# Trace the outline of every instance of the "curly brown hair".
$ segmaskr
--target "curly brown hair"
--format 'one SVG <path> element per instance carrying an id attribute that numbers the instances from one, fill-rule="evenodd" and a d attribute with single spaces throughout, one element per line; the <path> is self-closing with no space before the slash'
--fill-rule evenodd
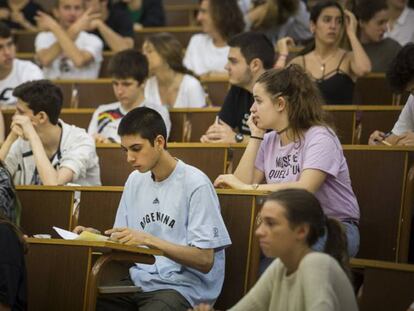
<path id="1" fill-rule="evenodd" d="M 209 1 L 209 9 L 211 17 L 215 26 L 217 30 L 223 38 L 226 41 L 235 35 L 243 31 L 245 27 L 244 19 L 241 11 L 236 0 L 200 0 L 203 1 Z"/>

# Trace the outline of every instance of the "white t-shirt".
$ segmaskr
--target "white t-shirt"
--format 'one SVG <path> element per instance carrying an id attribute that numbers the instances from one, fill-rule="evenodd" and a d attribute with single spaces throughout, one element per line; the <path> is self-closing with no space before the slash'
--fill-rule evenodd
<path id="1" fill-rule="evenodd" d="M 392 30 L 389 29 L 385 34 L 385 37 L 391 38 L 395 40 L 403 46 L 410 42 L 413 43 L 414 41 L 414 10 L 408 7 L 406 7 L 398 19 L 395 23 Z"/>
<path id="2" fill-rule="evenodd" d="M 136 171 L 131 173 L 126 183 L 116 216 L 114 227 L 127 227 L 146 232 L 166 241 L 179 245 L 196 247 L 202 249 L 214 249 L 214 263 L 209 273 L 203 273 L 176 262 L 164 256 L 156 256 L 156 261 L 153 265 L 137 264 L 130 269 L 130 275 L 135 285 L 141 287 L 144 292 L 166 289 L 172 289 L 178 291 L 193 306 L 203 302 L 213 304 L 221 290 L 224 278 L 225 259 L 224 248 L 232 244 L 220 212 L 220 207 L 216 192 L 207 176 L 197 168 L 178 161 L 174 170 L 167 178 L 160 182 L 154 181 L 150 172 L 142 173 Z"/>
<path id="3" fill-rule="evenodd" d="M 229 46 L 219 47 L 215 46 L 212 39 L 209 35 L 205 34 L 196 34 L 192 36 L 187 48 L 186 53 L 184 59 L 184 64 L 188 69 L 192 70 L 195 74 L 200 75 L 208 73 L 213 71 L 218 72 L 225 72 L 225 64 L 226 66 L 229 50 Z"/>
<path id="4" fill-rule="evenodd" d="M 404 107 L 399 116 L 398 120 L 395 124 L 391 132 L 395 135 L 401 135 L 406 132 L 410 131 L 414 131 L 414 96 L 410 95 Z"/>
<path id="5" fill-rule="evenodd" d="M 206 106 L 206 95 L 203 88 L 198 80 L 194 77 L 186 74 L 183 78 L 179 88 L 177 96 L 175 102 L 173 106 L 175 108 L 200 108 Z M 145 98 L 156 104 L 161 105 L 165 104 L 161 102 L 161 99 L 159 91 L 157 78 L 155 76 L 150 78 L 146 81 L 145 88 Z"/>
<path id="6" fill-rule="evenodd" d="M 30 61 L 14 59 L 12 69 L 10 73 L 7 77 L 0 81 L 0 106 L 10 105 L 14 105 L 18 100 L 12 95 L 14 88 L 23 83 L 28 81 L 37 80 L 43 79 L 43 74 L 40 68 L 36 65 Z"/>
<path id="7" fill-rule="evenodd" d="M 344 272 L 335 259 L 328 255 L 323 253 L 314 252 L 307 255 L 301 261 L 297 270 L 293 273 L 287 276 L 287 270 L 283 263 L 278 259 L 274 260 L 248 294 L 241 299 L 230 311 L 336 311 L 357 311 L 358 308 L 352 285 Z"/>
<path id="8" fill-rule="evenodd" d="M 56 58 L 48 67 L 44 67 L 43 70 L 45 77 L 49 79 L 95 79 L 98 77 L 102 58 L 103 42 L 98 36 L 82 31 L 79 34 L 75 41 L 75 45 L 82 50 L 88 52 L 92 55 L 93 59 L 91 62 L 81 68 L 77 68 L 69 58 L 63 53 Z M 36 52 L 49 47 L 57 41 L 55 35 L 51 32 L 40 32 L 35 39 L 35 48 Z"/>
<path id="9" fill-rule="evenodd" d="M 117 132 L 120 123 L 122 118 L 126 115 L 127 111 L 123 109 L 120 102 L 117 102 L 109 104 L 101 105 L 95 110 L 88 128 L 88 134 L 93 136 L 95 134 L 100 134 L 116 143 L 120 143 L 121 140 Z M 145 100 L 141 103 L 140 107 L 147 107 L 156 110 L 162 117 L 166 125 L 167 133 L 167 138 L 169 135 L 171 127 L 171 123 L 168 111 L 166 107 L 159 105 L 154 104 L 152 101 Z"/>
<path id="10" fill-rule="evenodd" d="M 100 176 L 99 160 L 97 155 L 94 141 L 84 130 L 73 125 L 69 125 L 60 120 L 59 123 L 62 128 L 62 134 L 59 148 L 51 160 L 52 165 L 56 169 L 63 167 L 68 168 L 74 172 L 73 180 L 69 182 L 85 186 L 97 186 L 101 185 Z M 15 185 L 25 185 L 42 184 L 37 170 L 32 150 L 30 143 L 22 138 L 18 138 L 12 145 L 5 160 L 6 166 L 13 178 Z"/>

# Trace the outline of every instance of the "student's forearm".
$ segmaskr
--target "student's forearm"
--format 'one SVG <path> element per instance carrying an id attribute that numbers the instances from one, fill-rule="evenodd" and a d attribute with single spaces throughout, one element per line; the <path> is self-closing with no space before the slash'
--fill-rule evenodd
<path id="1" fill-rule="evenodd" d="M 54 185 L 58 185 L 58 173 L 52 165 L 45 151 L 41 141 L 38 135 L 34 133 L 28 137 L 32 150 L 35 162 L 36 167 L 43 185 L 48 185 L 52 186 Z"/>
<path id="2" fill-rule="evenodd" d="M 253 184 L 255 165 L 255 161 L 259 148 L 260 148 L 261 140 L 253 138 L 250 138 L 248 144 L 236 170 L 234 171 L 234 175 L 243 182 L 247 184 Z"/>
<path id="3" fill-rule="evenodd" d="M 104 22 L 100 22 L 98 25 L 98 30 L 106 43 L 110 48 L 112 51 L 117 52 L 128 49 L 132 48 L 134 43 L 132 38 L 127 37 L 123 37 L 117 33 L 107 26 Z"/>
<path id="4" fill-rule="evenodd" d="M 12 145 L 16 140 L 18 138 L 17 135 L 12 132 L 11 132 L 1 146 L 0 151 L 0 160 L 4 161 L 6 158 L 9 152 Z"/>
<path id="5" fill-rule="evenodd" d="M 61 54 L 62 50 L 58 42 L 56 42 L 49 47 L 41 50 L 36 53 L 36 58 L 40 63 L 43 66 L 47 67 Z"/>
<path id="6" fill-rule="evenodd" d="M 362 76 L 370 72 L 371 70 L 371 62 L 363 47 L 362 46 L 357 37 L 354 33 L 348 35 L 349 40 L 352 48 L 353 55 L 351 59 L 351 66 L 353 73 L 357 76 Z"/>
<path id="7" fill-rule="evenodd" d="M 53 33 L 54 33 L 62 49 L 65 53 L 73 62 L 76 67 L 81 67 L 85 65 L 86 63 L 90 61 L 91 57 L 86 56 L 75 44 L 73 40 L 68 33 L 59 26 L 53 29 Z"/>
<path id="8" fill-rule="evenodd" d="M 174 261 L 187 267 L 192 268 L 204 273 L 208 273 L 211 269 L 214 263 L 214 249 L 200 249 L 195 247 L 178 245 L 173 243 L 168 242 L 157 237 L 151 235 L 145 243 L 149 247 L 158 249 L 164 252 L 164 255 Z"/>
<path id="9" fill-rule="evenodd" d="M 5 137 L 5 129 L 4 118 L 3 114 L 0 109 L 0 143 L 2 143 L 4 141 Z"/>

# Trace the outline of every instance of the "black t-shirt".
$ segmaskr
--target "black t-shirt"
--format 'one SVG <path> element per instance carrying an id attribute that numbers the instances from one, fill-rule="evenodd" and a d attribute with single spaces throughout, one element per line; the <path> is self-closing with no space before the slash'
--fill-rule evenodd
<path id="1" fill-rule="evenodd" d="M 105 22 L 106 25 L 120 35 L 124 37 L 129 37 L 133 38 L 134 35 L 133 24 L 130 14 L 127 7 L 126 7 L 125 3 L 117 3 L 109 7 L 109 15 Z M 93 33 L 100 37 L 104 43 L 104 50 L 108 50 L 109 47 L 103 38 L 99 31 L 94 31 Z"/>
<path id="2" fill-rule="evenodd" d="M 34 18 L 36 15 L 37 11 L 44 11 L 42 7 L 38 4 L 33 2 L 34 1 L 31 1 L 21 10 L 24 16 L 32 25 L 36 25 L 36 22 Z M 25 29 L 19 24 L 14 22 L 9 19 L 7 20 L 1 20 L 4 22 L 11 28 L 14 29 Z M 0 0 L 0 8 L 5 8 L 10 9 L 9 5 L 7 0 Z"/>
<path id="3" fill-rule="evenodd" d="M 12 311 L 27 310 L 27 276 L 25 264 L 23 247 L 20 242 L 16 234 L 13 230 L 10 224 L 4 223 L 0 223 L 0 303 L 10 306 Z"/>
<path id="4" fill-rule="evenodd" d="M 250 109 L 254 101 L 253 95 L 248 91 L 242 88 L 236 86 L 232 86 L 227 94 L 220 112 L 218 117 L 234 129 L 236 129 L 241 133 L 246 135 L 250 135 L 250 130 L 247 124 L 248 119 L 250 114 Z"/>
<path id="5" fill-rule="evenodd" d="M 165 26 L 166 22 L 165 19 L 165 14 L 162 1 L 160 0 L 143 0 L 142 11 L 142 15 L 139 21 L 144 27 L 156 27 Z"/>

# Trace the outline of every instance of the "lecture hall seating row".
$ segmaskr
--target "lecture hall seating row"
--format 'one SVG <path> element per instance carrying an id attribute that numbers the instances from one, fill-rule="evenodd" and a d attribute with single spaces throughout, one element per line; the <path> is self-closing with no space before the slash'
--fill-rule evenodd
<path id="1" fill-rule="evenodd" d="M 324 108 L 330 116 L 333 124 L 342 144 L 367 144 L 369 136 L 374 130 L 380 129 L 387 131 L 391 129 L 398 118 L 403 106 L 324 106 Z M 170 115 L 172 126 L 169 141 L 174 142 L 199 142 L 200 138 L 214 121 L 218 113 L 220 108 L 216 107 L 209 107 L 207 108 L 175 108 L 170 110 Z M 63 108 L 61 115 L 61 119 L 68 123 L 87 129 L 94 110 L 93 108 L 80 108 L 76 109 L 68 108 Z M 5 110 L 3 113 L 5 120 L 6 133 L 8 132 L 14 110 Z"/>
<path id="2" fill-rule="evenodd" d="M 361 247 L 358 256 L 364 258 L 400 262 L 405 262 L 408 257 L 408 251 L 412 205 L 413 201 L 413 179 L 407 175 L 412 163 L 412 148 L 397 148 L 343 145 L 344 153 L 348 163 L 352 185 L 361 209 Z M 195 166 L 204 171 L 212 181 L 220 174 L 228 172 L 228 167 L 235 168 L 244 149 L 240 146 L 230 145 L 180 144 L 170 143 L 169 150 L 172 155 L 181 159 L 185 162 Z M 97 150 L 100 160 L 102 181 L 104 186 L 122 186 L 132 169 L 125 161 L 125 155 L 117 145 L 110 146 L 99 146 Z M 35 198 L 31 196 L 27 204 L 33 203 Z M 56 199 L 60 198 L 67 194 L 56 194 Z M 117 163 L 116 170 L 113 163 Z M 33 218 L 29 218 L 31 222 Z"/>

